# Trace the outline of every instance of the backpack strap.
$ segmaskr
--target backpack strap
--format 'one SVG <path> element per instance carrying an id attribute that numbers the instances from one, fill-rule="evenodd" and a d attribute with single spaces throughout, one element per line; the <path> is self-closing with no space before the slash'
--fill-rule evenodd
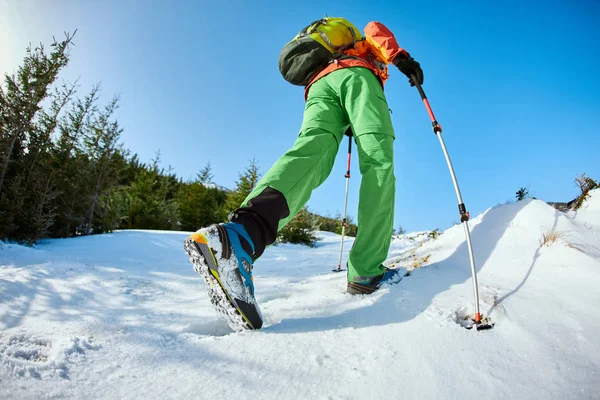
<path id="1" fill-rule="evenodd" d="M 322 24 L 326 24 L 326 19 L 322 19 L 315 21 L 310 24 L 303 29 L 298 35 L 298 37 L 302 37 L 310 35 L 315 29 L 318 29 L 318 26 Z"/>
<path id="2" fill-rule="evenodd" d="M 328 38 L 322 31 L 318 30 L 318 26 L 317 29 L 321 37 L 330 47 L 335 49 L 340 52 L 352 47 L 356 46 L 356 34 L 353 28 L 349 26 L 348 26 L 342 22 L 338 22 L 342 25 L 349 29 L 350 32 L 353 40 L 351 44 L 344 45 L 335 47 L 337 46 L 332 45 Z"/>
<path id="3" fill-rule="evenodd" d="M 344 24 L 345 23 L 341 22 L 340 23 L 345 26 L 349 29 L 353 39 L 353 41 L 351 45 L 341 46 L 345 48 L 342 50 L 345 50 L 356 45 L 356 34 L 353 28 Z"/>
<path id="4" fill-rule="evenodd" d="M 347 28 L 350 32 L 353 39 L 352 43 L 347 45 L 339 46 L 334 46 L 329 39 L 325 33 L 318 29 L 320 25 L 327 25 L 327 17 L 319 20 L 315 21 L 306 27 L 300 32 L 298 36 L 301 37 L 307 36 L 311 34 L 316 31 L 318 32 L 320 36 L 327 45 L 337 51 L 342 51 L 355 46 L 356 42 L 356 33 L 353 28 L 347 25 L 340 21 L 339 23 Z"/>

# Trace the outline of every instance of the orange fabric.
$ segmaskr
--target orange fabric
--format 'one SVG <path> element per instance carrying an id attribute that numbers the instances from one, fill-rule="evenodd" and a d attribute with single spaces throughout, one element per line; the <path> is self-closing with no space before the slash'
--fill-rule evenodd
<path id="1" fill-rule="evenodd" d="M 365 33 L 366 39 L 369 44 L 371 49 L 378 59 L 386 64 L 391 63 L 394 58 L 400 53 L 406 53 L 406 51 L 399 46 L 392 32 L 384 25 L 378 22 L 370 22 L 365 28 Z"/>
<path id="2" fill-rule="evenodd" d="M 340 68 L 357 67 L 364 67 L 370 69 L 379 79 L 383 87 L 389 76 L 387 65 L 400 53 L 409 54 L 399 46 L 392 32 L 384 25 L 378 22 L 369 22 L 364 30 L 366 39 L 357 43 L 355 47 L 344 51 L 344 54 L 354 58 L 348 58 L 336 59 L 314 77 L 305 88 L 305 101 L 307 98 L 309 89 L 312 84 L 322 77 Z"/>

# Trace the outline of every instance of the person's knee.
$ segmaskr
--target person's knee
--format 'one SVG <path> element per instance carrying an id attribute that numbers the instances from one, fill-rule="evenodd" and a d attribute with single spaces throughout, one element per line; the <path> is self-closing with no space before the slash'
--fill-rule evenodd
<path id="1" fill-rule="evenodd" d="M 378 138 L 382 141 L 389 141 L 393 143 L 395 136 L 395 132 L 392 126 L 376 125 L 370 125 L 364 126 L 360 125 L 356 125 L 352 127 L 355 137 L 359 138 L 367 136 L 370 136 Z"/>
<path id="2" fill-rule="evenodd" d="M 394 166 L 393 161 L 393 139 L 385 136 L 374 134 L 358 138 L 359 146 L 359 162 L 361 166 L 361 169 L 373 169 L 386 172 L 393 171 Z"/>
<path id="3" fill-rule="evenodd" d="M 307 139 L 313 140 L 317 140 L 323 143 L 326 143 L 331 141 L 339 145 L 340 140 L 343 138 L 343 129 L 339 127 L 335 126 L 303 126 L 299 134 L 298 140 Z"/>

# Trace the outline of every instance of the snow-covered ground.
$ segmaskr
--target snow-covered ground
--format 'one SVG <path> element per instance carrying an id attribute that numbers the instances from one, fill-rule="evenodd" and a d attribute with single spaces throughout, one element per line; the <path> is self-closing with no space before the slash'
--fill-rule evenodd
<path id="1" fill-rule="evenodd" d="M 63 240 L 48 240 L 33 248 L 3 243 L 0 252 L 0 399 L 248 399 L 600 399 L 600 191 L 596 190 L 580 211 L 563 214 L 536 199 L 495 207 L 470 221 L 479 279 L 482 311 L 496 322 L 494 329 L 486 331 L 465 330 L 456 321 L 473 310 L 472 283 L 463 226 L 453 226 L 434 240 L 426 234 L 407 234 L 393 241 L 389 262 L 413 270 L 397 285 L 387 286 L 370 296 L 351 296 L 345 293 L 345 275 L 330 272 L 337 264 L 340 236 L 324 233 L 316 249 L 293 245 L 272 246 L 255 265 L 256 294 L 266 321 L 261 331 L 233 333 L 211 308 L 202 279 L 194 273 L 181 246 L 186 233 L 133 231 Z M 539 247 L 543 233 L 558 232 L 558 240 L 550 246 Z M 346 240 L 345 251 L 349 250 L 353 239 Z"/>

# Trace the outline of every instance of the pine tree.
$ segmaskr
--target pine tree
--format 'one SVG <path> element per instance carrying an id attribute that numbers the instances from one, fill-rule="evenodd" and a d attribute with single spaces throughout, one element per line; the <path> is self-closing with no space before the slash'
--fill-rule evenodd
<path id="1" fill-rule="evenodd" d="M 102 196 L 99 203 L 103 205 L 102 210 L 102 217 L 101 228 L 103 232 L 110 232 L 118 228 L 124 218 L 125 212 L 122 202 L 123 198 L 122 194 L 125 188 L 122 184 L 123 176 L 129 169 L 128 161 L 129 151 L 121 151 L 116 153 L 113 159 L 113 167 L 116 172 L 117 179 L 115 183 L 110 185 L 107 190 Z"/>
<path id="2" fill-rule="evenodd" d="M 280 241 L 289 243 L 302 244 L 311 247 L 315 247 L 315 242 L 319 240 L 314 232 L 316 220 L 314 214 L 310 213 L 307 207 L 304 207 L 295 215 L 285 227 L 281 229 L 278 236 Z"/>
<path id="3" fill-rule="evenodd" d="M 16 157 L 24 154 L 25 146 L 28 136 L 33 130 L 34 117 L 42 107 L 42 103 L 46 98 L 51 85 L 56 79 L 60 70 L 68 64 L 69 58 L 68 52 L 73 36 L 67 34 L 65 39 L 61 42 L 53 41 L 51 53 L 47 56 L 43 44 L 33 49 L 28 46 L 23 64 L 18 68 L 16 76 L 5 75 L 6 90 L 0 86 L 0 137 L 2 144 L 0 161 L 0 195 L 4 187 L 6 176 L 12 160 Z"/>
<path id="4" fill-rule="evenodd" d="M 210 184 L 213 178 L 212 169 L 209 161 L 205 167 L 200 170 L 196 177 L 196 181 L 182 183 L 177 194 L 177 200 L 181 221 L 181 229 L 188 231 L 194 231 L 200 228 L 216 223 L 224 222 L 227 217 L 227 213 L 225 209 L 225 205 L 228 195 L 225 191 Z"/>
<path id="5" fill-rule="evenodd" d="M 118 99 L 116 96 L 94 119 L 87 130 L 84 141 L 87 154 L 90 160 L 89 180 L 92 185 L 90 193 L 89 209 L 86 222 L 85 233 L 88 234 L 95 232 L 94 225 L 95 213 L 99 198 L 113 185 L 115 184 L 118 177 L 114 162 L 116 153 L 120 152 L 122 148 L 120 141 L 122 130 L 117 121 L 111 119 L 118 106 Z"/>
<path id="6" fill-rule="evenodd" d="M 81 200 L 82 194 L 87 192 L 88 182 L 89 159 L 85 154 L 83 147 L 84 134 L 98 110 L 96 104 L 98 100 L 99 86 L 95 85 L 83 100 L 78 99 L 72 104 L 70 109 L 59 123 L 59 130 L 60 134 L 54 152 L 54 164 L 52 168 L 56 171 L 58 188 L 61 194 L 57 199 L 57 212 L 56 221 L 52 229 L 52 235 L 59 237 L 75 236 L 78 227 L 83 226 L 85 219 L 85 204 Z"/>
<path id="7" fill-rule="evenodd" d="M 17 217 L 18 230 L 14 234 L 17 239 L 21 239 L 31 244 L 49 235 L 49 229 L 55 222 L 57 206 L 56 199 L 59 195 L 59 191 L 57 187 L 57 174 L 53 168 L 53 151 L 54 145 L 52 137 L 58 125 L 59 117 L 63 109 L 70 101 L 75 92 L 75 85 L 66 83 L 48 96 L 49 110 L 41 109 L 39 112 L 27 142 L 27 152 L 23 159 L 25 195 L 25 208 Z"/>
<path id="8" fill-rule="evenodd" d="M 404 228 L 400 225 L 397 230 L 396 233 L 398 235 L 404 235 L 406 232 Z"/>
<path id="9" fill-rule="evenodd" d="M 521 187 L 515 194 L 517 201 L 521 201 L 529 197 L 529 192 L 527 188 L 523 187 Z"/>
<path id="10" fill-rule="evenodd" d="M 176 194 L 180 183 L 171 171 L 166 174 L 160 166 L 160 150 L 149 165 L 139 169 L 134 179 L 121 195 L 124 213 L 122 227 L 130 229 L 182 229 L 179 215 L 179 208 L 176 198 Z"/>
<path id="11" fill-rule="evenodd" d="M 53 90 L 53 85 L 61 69 L 67 65 L 69 58 L 68 53 L 73 35 L 67 35 L 62 42 L 53 41 L 51 53 L 46 53 L 43 44 L 35 48 L 28 47 L 23 63 L 14 75 L 5 75 L 4 85 L 0 87 L 0 232 L 4 238 L 30 243 L 47 234 L 47 229 L 53 222 L 55 207 L 53 203 L 58 193 L 54 183 L 55 179 L 51 166 L 52 136 L 57 126 L 61 111 L 70 101 L 75 91 L 75 85 L 65 83 L 59 88 Z"/>
<path id="12" fill-rule="evenodd" d="M 207 164 L 200 171 L 197 176 L 198 181 L 204 185 L 206 186 L 207 184 L 211 183 L 214 177 L 213 173 L 212 175 L 212 170 L 210 162 L 207 162 Z"/>
<path id="13" fill-rule="evenodd" d="M 260 178 L 259 169 L 256 160 L 253 158 L 244 172 L 240 174 L 237 182 L 236 183 L 236 188 L 229 194 L 226 205 L 227 212 L 235 211 L 241 205 L 256 186 Z"/>

